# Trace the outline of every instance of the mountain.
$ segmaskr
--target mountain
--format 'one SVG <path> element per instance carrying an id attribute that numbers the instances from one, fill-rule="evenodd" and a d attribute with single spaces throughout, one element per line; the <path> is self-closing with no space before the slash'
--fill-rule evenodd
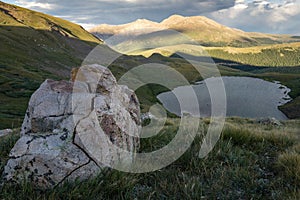
<path id="1" fill-rule="evenodd" d="M 46 78 L 59 79 L 66 79 L 69 75 L 71 68 L 80 65 L 82 61 L 95 46 L 103 42 L 91 34 L 78 25 L 55 17 L 16 6 L 0 2 L 0 39 L 1 43 L 0 54 L 0 128 L 17 127 L 21 122 L 30 96 Z"/>
<path id="2" fill-rule="evenodd" d="M 153 22 L 149 20 L 145 19 L 139 19 L 134 22 L 122 25 L 115 25 L 103 24 L 88 30 L 99 38 L 104 40 L 116 34 L 120 34 L 122 31 L 127 30 L 138 30 L 150 28 L 155 27 L 155 30 L 159 29 L 161 30 L 165 29 L 159 23 Z"/>
<path id="3" fill-rule="evenodd" d="M 22 122 L 26 108 L 31 95 L 45 79 L 50 78 L 55 80 L 62 79 L 69 79 L 71 68 L 78 67 L 94 47 L 99 45 L 106 50 L 107 46 L 99 39 L 76 24 L 51 16 L 16 6 L 0 2 L 0 39 L 1 43 L 0 54 L 0 129 L 19 127 Z M 226 31 L 231 33 L 233 39 L 219 39 L 225 41 L 221 44 L 233 44 L 236 40 L 240 45 L 249 46 L 256 44 L 262 45 L 262 41 L 275 43 L 290 42 L 298 39 L 287 36 L 273 35 L 254 33 L 246 33 L 238 30 L 227 28 L 203 17 L 189 17 L 174 16 L 160 23 L 153 22 L 143 19 L 126 25 L 118 26 L 103 25 L 100 32 L 106 37 L 120 33 L 122 37 L 110 41 L 121 52 L 138 55 L 151 51 L 148 58 L 140 56 L 130 56 L 124 55 L 120 57 L 110 66 L 113 73 L 118 78 L 135 66 L 147 63 L 161 63 L 165 61 L 185 76 L 192 83 L 199 80 L 199 75 L 185 60 L 171 55 L 180 50 L 186 50 L 182 53 L 194 54 L 202 46 L 186 43 L 186 37 L 181 37 L 176 34 L 180 31 L 193 36 L 193 31 L 197 37 L 201 38 L 193 28 L 199 26 L 191 25 L 190 18 L 197 24 L 203 24 L 203 32 L 207 32 L 208 28 L 214 33 L 212 28 Z M 208 52 L 220 58 L 221 62 L 235 61 L 241 64 L 247 64 L 248 60 L 255 61 L 261 59 L 272 62 L 281 58 L 277 64 L 288 62 L 300 66 L 299 54 L 300 44 L 276 44 L 273 50 L 269 52 L 269 46 L 263 47 L 240 48 L 230 47 L 206 47 Z M 241 75 L 254 76 L 271 80 L 278 80 L 292 89 L 291 95 L 294 99 L 300 95 L 299 68 L 267 68 L 259 69 L 252 66 L 233 66 L 224 65 L 219 67 L 222 75 Z M 143 112 L 147 112 L 152 103 L 157 101 L 156 96 L 165 89 L 155 85 L 141 88 L 137 91 Z M 103 56 L 114 57 L 117 53 L 111 50 Z M 258 53 L 258 57 L 251 57 L 254 51 Z M 155 53 L 166 54 L 171 57 L 164 57 Z M 294 105 L 289 105 L 288 110 L 294 109 Z M 173 27 L 177 32 L 171 30 L 165 26 Z M 128 41 L 122 44 L 122 39 L 129 39 Z M 260 36 L 262 38 L 268 37 L 269 39 L 256 39 Z M 241 57 L 247 63 L 240 62 Z M 127 53 L 128 49 L 136 52 Z M 272 55 L 266 60 L 265 55 Z M 142 49 L 148 45 L 152 48 Z M 248 35 L 248 39 L 242 38 Z M 244 52 L 245 56 L 239 56 Z"/>
<path id="4" fill-rule="evenodd" d="M 197 42 L 201 45 L 206 46 L 216 46 L 220 47 L 225 46 L 241 47 L 245 47 L 269 44 L 274 44 L 287 42 L 300 41 L 296 38 L 288 35 L 281 35 L 257 33 L 251 33 L 236 29 L 227 27 L 216 22 L 206 17 L 200 16 L 185 17 L 178 15 L 173 15 L 159 23 L 154 22 L 144 19 L 140 19 L 134 22 L 122 25 L 108 25 L 106 24 L 100 25 L 89 30 L 92 33 L 98 37 L 104 40 L 111 36 L 116 34 L 125 35 L 131 34 L 132 32 L 143 29 L 147 29 L 147 34 L 164 30 L 170 29 L 184 34 Z M 149 30 L 151 27 L 153 31 Z M 174 43 L 170 44 L 174 46 Z"/>
<path id="5" fill-rule="evenodd" d="M 212 58 L 218 66 L 222 75 L 237 76 L 235 75 L 256 77 L 274 81 L 279 81 L 291 89 L 290 96 L 295 99 L 288 104 L 280 107 L 283 112 L 291 118 L 299 118 L 300 89 L 299 73 L 300 67 L 300 36 L 268 34 L 249 32 L 227 27 L 205 17 L 199 16 L 189 17 L 185 17 L 178 15 L 173 15 L 159 23 L 150 21 L 145 19 L 140 19 L 131 23 L 120 25 L 110 25 L 106 24 L 95 27 L 89 30 L 93 34 L 102 39 L 113 49 L 127 55 L 142 55 L 154 62 L 158 62 L 165 61 L 183 74 L 188 77 L 190 81 L 198 79 L 196 73 L 184 64 L 180 55 L 184 55 L 191 60 L 195 59 L 203 62 L 208 56 Z M 148 99 L 142 98 L 142 105 L 148 105 Z M 148 93 L 158 94 L 160 90 L 153 89 Z M 147 96 L 144 90 L 141 96 Z"/>
<path id="6" fill-rule="evenodd" d="M 296 36 L 286 35 L 281 35 L 247 32 L 240 30 L 227 27 L 203 16 L 185 17 L 178 15 L 174 15 L 158 23 L 143 19 L 130 23 L 122 25 L 99 25 L 89 31 L 100 38 L 104 39 L 106 44 L 118 51 L 128 55 L 141 55 L 148 57 L 156 53 L 165 56 L 171 56 L 179 52 L 185 54 L 198 57 L 203 55 L 203 50 L 205 50 L 205 54 L 213 58 L 215 62 L 240 64 L 245 65 L 269 67 L 270 66 L 275 67 L 300 66 L 300 38 Z"/>

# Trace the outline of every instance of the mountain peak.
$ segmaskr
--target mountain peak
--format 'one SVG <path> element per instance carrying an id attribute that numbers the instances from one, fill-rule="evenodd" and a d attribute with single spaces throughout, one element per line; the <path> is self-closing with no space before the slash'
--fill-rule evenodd
<path id="1" fill-rule="evenodd" d="M 128 26 L 136 26 L 140 27 L 149 26 L 155 26 L 159 25 L 159 23 L 151 21 L 152 20 L 144 19 L 137 19 L 136 21 L 126 24 Z"/>
<path id="2" fill-rule="evenodd" d="M 215 21 L 204 16 L 182 16 L 177 14 L 170 16 L 166 19 L 159 23 L 155 22 L 145 19 L 140 19 L 130 23 L 116 26 L 99 26 L 92 30 L 91 32 L 95 34 L 100 38 L 107 36 L 111 36 L 115 34 L 126 34 L 141 35 L 141 33 L 145 34 L 149 34 L 149 30 L 153 32 L 158 32 L 164 30 L 173 30 L 182 33 L 203 45 L 210 46 L 248 46 L 259 45 L 264 44 L 264 41 L 268 41 L 274 43 L 280 43 L 282 37 L 267 34 L 259 33 L 249 33 L 233 28 L 228 27 L 221 24 Z"/>
<path id="3" fill-rule="evenodd" d="M 182 22 L 193 23 L 198 22 L 204 22 L 216 25 L 218 24 L 219 25 L 218 23 L 204 16 L 185 16 L 177 15 L 173 15 L 169 17 L 161 22 L 161 24 L 166 25 L 180 24 Z"/>
<path id="4" fill-rule="evenodd" d="M 167 18 L 160 23 L 163 24 L 175 23 L 179 21 L 183 20 L 187 17 L 183 17 L 185 16 L 174 14 L 176 15 L 172 15 Z"/>
<path id="5" fill-rule="evenodd" d="M 175 14 L 170 16 L 166 19 L 165 20 L 169 19 L 172 20 L 170 19 L 174 20 L 179 19 L 183 19 L 187 17 L 177 14 Z"/>
<path id="6" fill-rule="evenodd" d="M 138 19 L 134 22 L 139 23 L 152 23 L 154 22 L 147 19 L 143 18 L 140 19 Z"/>

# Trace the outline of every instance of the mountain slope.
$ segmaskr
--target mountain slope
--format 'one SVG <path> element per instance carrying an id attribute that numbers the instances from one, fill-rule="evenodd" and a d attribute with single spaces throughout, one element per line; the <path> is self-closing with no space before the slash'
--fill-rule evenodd
<path id="1" fill-rule="evenodd" d="M 222 60 L 222 63 L 237 63 L 245 65 L 272 67 L 300 66 L 300 59 L 299 55 L 300 49 L 299 37 L 295 37 L 287 35 L 281 35 L 257 33 L 246 32 L 224 26 L 212 20 L 202 16 L 186 17 L 174 15 L 160 23 L 152 22 L 148 20 L 139 20 L 127 24 L 114 26 L 110 25 L 101 25 L 90 30 L 94 34 L 100 38 L 106 39 L 105 42 L 118 51 L 128 55 L 142 55 L 148 57 L 155 53 L 166 56 L 170 56 L 179 52 L 194 56 L 203 56 L 203 48 L 212 57 L 216 60 Z M 117 37 L 110 37 L 115 34 Z"/>
<path id="2" fill-rule="evenodd" d="M 240 48 L 232 47 L 204 47 L 197 45 L 186 44 L 182 44 L 170 46 L 165 46 L 148 50 L 143 50 L 132 52 L 131 51 L 130 55 L 142 55 L 146 57 L 149 57 L 154 54 L 160 54 L 169 57 L 179 52 L 185 54 L 192 56 L 198 57 L 203 55 L 202 50 L 204 50 L 213 58 L 215 58 L 215 62 L 218 63 L 220 62 L 229 64 L 238 63 L 242 65 L 249 65 L 259 67 L 300 67 L 300 42 L 296 42 L 294 43 L 289 43 L 269 45 L 261 46 Z"/>
<path id="3" fill-rule="evenodd" d="M 46 78 L 60 79 L 69 77 L 70 68 L 80 65 L 82 61 L 91 50 L 97 45 L 102 43 L 101 41 L 85 30 L 80 26 L 64 20 L 16 6 L 0 2 L 0 39 L 1 43 L 0 54 L 0 129 L 3 128 L 15 127 L 19 125 L 25 111 L 29 97 Z"/>
<path id="4" fill-rule="evenodd" d="M 134 22 L 122 25 L 100 25 L 89 30 L 89 31 L 97 36 L 102 39 L 106 39 L 110 36 L 117 34 L 122 34 L 126 35 L 133 30 L 153 28 L 153 33 L 162 30 L 171 29 L 180 33 L 182 33 L 196 41 L 201 45 L 206 46 L 224 46 L 245 47 L 269 44 L 274 44 L 286 42 L 300 41 L 288 35 L 280 35 L 257 33 L 251 33 L 245 32 L 241 30 L 230 28 L 222 25 L 212 20 L 202 16 L 185 17 L 178 15 L 173 15 L 159 23 L 148 21 L 150 20 L 138 20 Z M 152 32 L 149 30 L 148 34 Z"/>
<path id="5" fill-rule="evenodd" d="M 27 27 L 34 29 L 51 31 L 60 33 L 61 35 L 69 37 L 92 42 L 99 43 L 99 40 L 85 30 L 80 26 L 65 20 L 48 15 L 38 12 L 12 5 L 4 3 L 0 1 L 0 12 L 1 10 L 0 17 L 1 15 L 0 21 L 0 25 L 6 26 L 10 26 Z"/>

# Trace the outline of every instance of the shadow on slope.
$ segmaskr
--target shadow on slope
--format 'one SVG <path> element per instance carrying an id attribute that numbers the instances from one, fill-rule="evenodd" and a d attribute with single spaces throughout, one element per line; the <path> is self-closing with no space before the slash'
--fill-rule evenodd
<path id="1" fill-rule="evenodd" d="M 0 39 L 1 43 L 0 54 L 0 129 L 19 127 L 22 121 L 27 105 L 29 99 L 31 95 L 46 78 L 57 79 L 68 79 L 71 69 L 80 65 L 82 61 L 98 43 L 90 42 L 66 36 L 57 31 L 38 30 L 29 27 L 11 26 L 0 26 Z"/>

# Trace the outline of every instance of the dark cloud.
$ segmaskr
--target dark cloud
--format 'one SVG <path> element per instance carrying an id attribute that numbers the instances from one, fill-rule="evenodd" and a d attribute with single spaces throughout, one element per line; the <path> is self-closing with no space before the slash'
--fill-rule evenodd
<path id="1" fill-rule="evenodd" d="M 79 0 L 16 0 L 15 3 L 21 6 L 40 11 L 53 15 L 61 17 L 80 24 L 87 28 L 96 25 L 104 23 L 111 24 L 121 24 L 135 21 L 136 19 L 143 18 L 159 22 L 173 14 L 177 14 L 185 16 L 204 15 L 217 21 L 218 22 L 228 26 L 241 29 L 247 31 L 260 32 L 300 34 L 300 0 L 209 0 L 85 0 L 87 1 Z"/>
<path id="2" fill-rule="evenodd" d="M 19 5 L 45 12 L 52 15 L 61 16 L 69 20 L 76 21 L 77 23 L 90 24 L 103 24 L 101 23 L 118 24 L 127 23 L 135 20 L 139 18 L 144 18 L 155 21 L 160 21 L 173 14 L 179 14 L 187 16 L 196 15 L 202 15 L 203 13 L 215 11 L 231 7 L 235 4 L 235 0 L 217 0 L 213 1 L 209 0 L 88 0 L 84 1 L 80 0 L 36 0 L 20 0 L 15 2 Z"/>

